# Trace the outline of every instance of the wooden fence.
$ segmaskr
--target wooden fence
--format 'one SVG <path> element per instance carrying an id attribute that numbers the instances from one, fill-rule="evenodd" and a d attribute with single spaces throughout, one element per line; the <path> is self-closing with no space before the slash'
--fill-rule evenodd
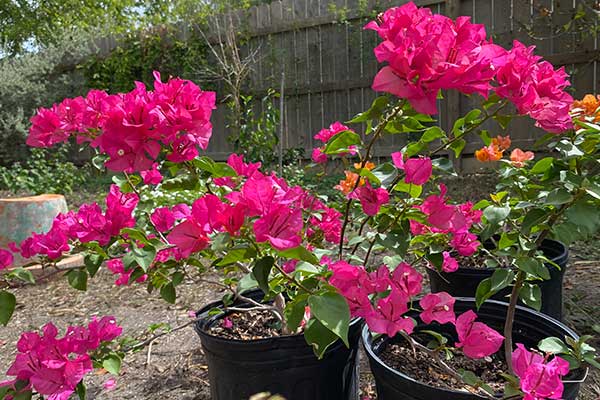
<path id="1" fill-rule="evenodd" d="M 244 25 L 249 39 L 242 49 L 259 49 L 259 57 L 250 75 L 250 91 L 258 95 L 270 88 L 279 89 L 283 80 L 284 95 L 283 122 L 283 149 L 304 148 L 308 157 L 315 143 L 312 138 L 317 131 L 337 120 L 344 121 L 368 107 L 377 94 L 370 87 L 374 76 L 380 67 L 373 55 L 373 49 L 380 41 L 375 32 L 362 29 L 374 9 L 382 10 L 388 7 L 404 4 L 404 0 L 377 2 L 370 0 L 281 0 L 231 14 L 234 24 Z M 556 65 L 564 65 L 572 75 L 575 96 L 598 91 L 600 50 L 597 37 L 587 37 L 583 43 L 576 42 L 572 34 L 553 35 L 554 28 L 565 24 L 571 19 L 570 10 L 576 7 L 578 0 L 415 0 L 416 4 L 450 16 L 469 15 L 475 23 L 483 23 L 496 43 L 507 46 L 515 39 L 537 46 L 537 53 L 544 56 Z M 214 131 L 209 150 L 213 157 L 222 158 L 233 150 L 226 138 L 227 107 L 221 104 L 213 117 Z M 458 116 L 468 112 L 471 106 L 468 98 L 451 95 L 440 101 L 440 124 L 445 127 Z M 516 143 L 525 147 L 538 134 L 527 121 L 518 121 L 511 126 L 510 133 Z M 374 154 L 383 156 L 400 147 L 403 141 L 401 135 L 385 138 Z M 464 149 L 467 155 L 482 144 L 473 142 Z M 538 38 L 532 38 L 528 31 L 537 34 Z"/>

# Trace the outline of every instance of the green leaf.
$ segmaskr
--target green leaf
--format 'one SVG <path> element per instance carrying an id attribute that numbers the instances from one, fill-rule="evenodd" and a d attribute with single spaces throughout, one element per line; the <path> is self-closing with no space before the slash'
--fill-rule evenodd
<path id="1" fill-rule="evenodd" d="M 311 295 L 308 299 L 308 303 L 310 307 L 312 315 L 336 335 L 349 347 L 348 337 L 348 333 L 350 318 L 350 314 L 348 305 L 344 297 L 337 293 L 331 292 L 326 292 L 318 295 Z"/>
<path id="2" fill-rule="evenodd" d="M 320 360 L 329 346 L 330 346 L 338 340 L 338 336 L 326 327 L 317 319 L 311 318 L 305 326 L 304 335 L 306 342 L 313 347 L 313 351 Z"/>
<path id="3" fill-rule="evenodd" d="M 459 139 L 450 144 L 449 148 L 453 150 L 454 151 L 454 155 L 458 158 L 461 154 L 466 145 L 466 141 L 463 139 Z"/>
<path id="4" fill-rule="evenodd" d="M 509 115 L 504 115 L 498 114 L 493 117 L 500 126 L 502 129 L 506 129 L 510 123 L 512 119 L 513 118 Z"/>
<path id="5" fill-rule="evenodd" d="M 305 308 L 307 305 L 308 294 L 297 295 L 292 301 L 287 302 L 284 312 L 285 318 L 288 328 L 293 332 L 297 330 L 300 324 L 304 317 L 305 313 Z"/>
<path id="6" fill-rule="evenodd" d="M 538 342 L 538 349 L 543 352 L 548 353 L 554 354 L 569 353 L 570 349 L 560 338 L 556 337 L 548 337 Z"/>
<path id="7" fill-rule="evenodd" d="M 245 248 L 240 248 L 228 250 L 227 254 L 215 265 L 220 266 L 225 266 L 236 263 L 240 261 L 246 260 L 250 259 L 256 255 L 255 249 L 251 247 Z"/>
<path id="8" fill-rule="evenodd" d="M 510 213 L 510 207 L 507 206 L 503 207 L 492 205 L 486 208 L 485 207 L 483 214 L 487 221 L 491 224 L 499 224 L 507 218 Z"/>
<path id="9" fill-rule="evenodd" d="M 499 250 L 503 250 L 513 245 L 517 240 L 517 234 L 515 233 L 511 233 L 503 232 L 501 236 L 498 244 L 498 248 Z"/>
<path id="10" fill-rule="evenodd" d="M 550 279 L 550 274 L 548 270 L 541 261 L 535 258 L 527 257 L 520 257 L 515 260 L 515 263 L 519 269 L 539 279 L 547 280 Z"/>
<path id="11" fill-rule="evenodd" d="M 121 367 L 121 363 L 122 361 L 120 357 L 119 358 L 116 354 L 112 354 L 107 357 L 107 358 L 103 360 L 102 365 L 105 370 L 114 375 L 118 375 L 120 371 Z"/>
<path id="12" fill-rule="evenodd" d="M 554 158 L 552 157 L 546 157 L 542 159 L 541 159 L 535 163 L 533 167 L 531 168 L 530 173 L 535 174 L 545 173 L 552 166 L 554 162 Z"/>
<path id="13" fill-rule="evenodd" d="M 482 304 L 494 294 L 491 290 L 491 278 L 487 278 L 480 281 L 476 291 L 476 305 L 478 309 Z"/>
<path id="14" fill-rule="evenodd" d="M 195 159 L 193 162 L 196 167 L 200 169 L 210 173 L 213 178 L 230 177 L 234 177 L 238 175 L 233 168 L 226 163 L 220 162 L 216 162 L 207 156 L 203 156 L 198 159 Z"/>
<path id="15" fill-rule="evenodd" d="M 376 98 L 372 103 L 371 107 L 368 110 L 358 114 L 346 123 L 356 123 L 365 122 L 373 119 L 378 118 L 382 115 L 386 108 L 389 103 L 390 98 L 384 95 Z"/>
<path id="16" fill-rule="evenodd" d="M 90 276 L 90 277 L 94 277 L 101 265 L 104 260 L 104 259 L 101 255 L 97 254 L 86 254 L 84 258 L 84 264 Z"/>
<path id="17" fill-rule="evenodd" d="M 534 285 L 527 282 L 525 282 L 519 292 L 519 297 L 523 302 L 523 303 L 532 308 L 538 311 L 541 309 L 542 296 L 541 291 L 538 285 Z"/>
<path id="18" fill-rule="evenodd" d="M 457 174 L 454 168 L 453 162 L 449 159 L 445 157 L 439 157 L 441 158 L 436 158 L 432 160 L 432 163 L 433 167 L 443 171 L 453 176 L 457 176 Z"/>
<path id="19" fill-rule="evenodd" d="M 74 288 L 81 291 L 87 291 L 87 282 L 88 274 L 86 270 L 82 268 L 78 269 L 72 270 L 66 274 L 69 284 Z"/>
<path id="20" fill-rule="evenodd" d="M 173 284 L 172 283 L 168 283 L 160 288 L 160 295 L 163 299 L 169 303 L 174 304 L 176 300 L 176 290 Z"/>
<path id="21" fill-rule="evenodd" d="M 35 279 L 33 275 L 30 270 L 28 270 L 20 267 L 11 271 L 9 275 L 14 276 L 19 280 L 33 284 L 35 283 Z"/>
<path id="22" fill-rule="evenodd" d="M 334 135 L 327 143 L 324 150 L 324 154 L 333 155 L 348 152 L 349 146 L 360 146 L 362 143 L 361 137 L 356 133 L 349 130 L 345 130 Z"/>
<path id="23" fill-rule="evenodd" d="M 154 246 L 147 245 L 143 247 L 132 247 L 128 255 L 131 254 L 131 256 L 140 267 L 145 271 L 147 271 L 154 261 L 157 252 Z"/>
<path id="24" fill-rule="evenodd" d="M 407 193 L 413 198 L 417 198 L 421 195 L 422 191 L 422 186 L 411 184 L 406 183 L 403 181 L 399 182 L 398 182 L 394 188 L 394 190 L 402 192 Z"/>
<path id="25" fill-rule="evenodd" d="M 304 261 L 314 265 L 319 265 L 319 261 L 315 255 L 302 246 L 298 246 L 298 247 L 277 252 L 280 257 L 287 258 L 295 259 Z"/>
<path id="26" fill-rule="evenodd" d="M 496 269 L 490 278 L 491 280 L 491 291 L 495 293 L 507 287 L 513 282 L 515 275 L 513 271 L 509 269 L 504 268 Z"/>
<path id="27" fill-rule="evenodd" d="M 544 209 L 536 208 L 529 211 L 525 216 L 521 225 L 521 232 L 524 234 L 528 234 L 533 227 L 541 223 L 545 220 L 549 213 Z"/>
<path id="28" fill-rule="evenodd" d="M 422 330 L 418 332 L 420 333 L 424 333 L 428 334 L 432 336 L 437 340 L 440 345 L 443 345 L 447 343 L 448 341 L 448 339 L 446 337 L 439 333 L 434 331 L 428 330 Z"/>
<path id="29" fill-rule="evenodd" d="M 257 260 L 253 268 L 252 273 L 258 284 L 261 289 L 264 293 L 268 293 L 270 291 L 269 284 L 269 275 L 275 261 L 273 257 L 269 256 L 266 256 L 258 260 Z"/>
<path id="30" fill-rule="evenodd" d="M 425 130 L 420 140 L 425 143 L 429 143 L 437 139 L 443 138 L 447 136 L 446 135 L 445 133 L 441 128 L 437 126 L 433 126 Z"/>
<path id="31" fill-rule="evenodd" d="M 6 291 L 0 291 L 0 324 L 6 326 L 11 318 L 13 314 L 16 304 L 16 300 L 15 296 L 11 293 Z"/>
<path id="32" fill-rule="evenodd" d="M 573 200 L 573 197 L 570 192 L 563 188 L 557 188 L 548 193 L 547 198 L 546 196 L 545 204 L 557 205 L 561 205 L 569 202 Z"/>
<path id="33" fill-rule="evenodd" d="M 487 130 L 481 130 L 478 134 L 482 140 L 485 146 L 489 146 L 490 145 L 492 140 Z"/>
<path id="34" fill-rule="evenodd" d="M 80 400 L 85 400 L 86 398 L 86 387 L 82 379 L 77 385 L 75 389 L 75 391 L 77 395 Z"/>

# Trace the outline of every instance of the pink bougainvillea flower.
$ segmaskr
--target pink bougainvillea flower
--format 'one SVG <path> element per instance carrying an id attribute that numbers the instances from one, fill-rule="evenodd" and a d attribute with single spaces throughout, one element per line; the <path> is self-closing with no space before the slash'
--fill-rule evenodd
<path id="1" fill-rule="evenodd" d="M 455 272 L 459 267 L 457 260 L 451 256 L 449 252 L 445 251 L 441 254 L 443 254 L 443 260 L 442 269 L 443 271 L 448 273 Z"/>
<path id="2" fill-rule="evenodd" d="M 389 194 L 386 189 L 382 188 L 374 189 L 367 180 L 364 186 L 357 187 L 349 196 L 349 198 L 358 199 L 360 202 L 363 210 L 366 215 L 373 216 L 379 212 L 381 206 L 389 202 Z"/>
<path id="3" fill-rule="evenodd" d="M 245 208 L 241 205 L 234 205 L 224 204 L 220 214 L 218 216 L 218 221 L 222 228 L 226 231 L 233 236 L 237 236 L 245 220 Z"/>
<path id="4" fill-rule="evenodd" d="M 191 210 L 189 206 L 186 204 L 182 203 L 176 205 L 172 207 L 173 214 L 176 220 L 180 220 L 189 217 L 191 214 Z"/>
<path id="5" fill-rule="evenodd" d="M 432 172 L 432 163 L 430 158 L 424 157 L 418 158 L 410 158 L 404 162 L 404 168 L 406 175 L 405 182 L 410 184 L 421 185 L 425 184 L 431 176 Z"/>
<path id="6" fill-rule="evenodd" d="M 514 372 L 520 379 L 520 386 L 525 395 L 524 399 L 529 400 L 558 399 L 562 398 L 564 387 L 562 379 L 570 370 L 568 362 L 557 356 L 553 357 L 550 361 L 538 353 L 528 351 L 523 344 L 518 343 L 512 355 L 512 364 Z"/>
<path id="7" fill-rule="evenodd" d="M 430 158 L 426 157 L 414 158 L 410 158 L 406 160 L 403 160 L 403 156 L 401 152 L 391 153 L 393 164 L 399 169 L 404 170 L 405 174 L 405 182 L 411 184 L 419 185 L 420 186 L 427 182 L 431 176 L 432 172 L 432 163 Z"/>
<path id="8" fill-rule="evenodd" d="M 193 253 L 195 253 L 205 248 L 208 244 L 209 240 L 204 229 L 200 226 L 191 220 L 187 220 L 180 223 L 171 231 L 167 237 L 167 240 L 174 245 L 180 250 L 183 257 L 188 257 Z"/>
<path id="9" fill-rule="evenodd" d="M 329 128 L 325 128 L 320 131 L 314 137 L 314 139 L 319 140 L 324 143 L 326 143 L 334 136 L 339 133 L 343 131 L 352 130 L 340 122 L 336 121 L 329 126 Z"/>
<path id="10" fill-rule="evenodd" d="M 366 322 L 370 330 L 376 333 L 380 333 L 385 334 L 390 337 L 394 337 L 398 332 L 403 331 L 408 334 L 412 333 L 415 325 L 413 319 L 403 316 L 408 310 L 408 297 L 402 292 L 392 289 L 391 293 L 385 298 L 378 300 L 377 305 L 374 309 L 365 316 Z"/>
<path id="11" fill-rule="evenodd" d="M 477 315 L 470 310 L 457 317 L 456 322 L 456 328 L 458 335 L 459 341 L 455 344 L 457 348 L 462 348 L 465 355 L 471 358 L 476 359 L 485 357 L 495 353 L 499 350 L 504 340 L 503 336 L 485 324 L 480 322 L 475 322 Z"/>
<path id="12" fill-rule="evenodd" d="M 533 160 L 535 156 L 533 152 L 529 151 L 525 152 L 518 148 L 516 148 L 511 152 L 510 157 L 511 163 L 514 167 L 521 168 L 525 166 L 525 162 L 528 161 Z"/>
<path id="13" fill-rule="evenodd" d="M 473 204 L 469 201 L 460 205 L 459 204 L 459 209 L 465 219 L 468 228 L 470 228 L 473 224 L 480 223 L 483 213 L 481 210 L 477 210 L 473 209 Z"/>
<path id="14" fill-rule="evenodd" d="M 420 208 L 423 213 L 427 216 L 427 222 L 434 227 L 441 230 L 449 230 L 452 226 L 452 220 L 455 214 L 455 207 L 447 204 L 445 198 L 446 189 L 444 185 L 440 185 L 441 195 L 431 195 L 426 198 Z"/>
<path id="15" fill-rule="evenodd" d="M 156 185 L 162 182 L 163 177 L 158 169 L 158 164 L 154 163 L 151 170 L 145 171 L 141 171 L 140 174 L 143 180 L 144 184 L 150 185 Z"/>
<path id="16" fill-rule="evenodd" d="M 130 284 L 131 276 L 135 270 L 133 269 L 126 271 L 122 259 L 118 259 L 111 259 L 106 262 L 107 269 L 111 271 L 114 275 L 119 275 L 115 281 L 115 285 L 120 286 L 125 286 Z M 136 279 L 136 282 L 141 283 L 147 281 L 148 276 L 145 274 Z"/>
<path id="17" fill-rule="evenodd" d="M 390 8 L 379 16 L 377 20 L 367 24 L 364 28 L 375 30 L 383 40 L 374 50 L 375 56 L 380 63 L 386 62 L 387 66 L 383 67 L 375 77 L 372 88 L 377 91 L 387 92 L 408 100 L 415 110 L 422 113 L 437 114 L 437 95 L 440 89 L 456 89 L 466 94 L 477 93 L 486 97 L 491 87 L 491 81 L 497 68 L 506 62 L 506 51 L 488 41 L 484 27 L 470 22 L 469 17 L 459 17 L 455 22 L 447 17 L 434 13 L 428 8 L 418 8 L 414 3 L 410 2 L 398 7 Z"/>
<path id="18" fill-rule="evenodd" d="M 318 147 L 313 149 L 311 159 L 312 157 L 312 161 L 318 164 L 323 164 L 327 163 L 327 154 L 324 153 L 323 148 Z"/>
<path id="19" fill-rule="evenodd" d="M 223 318 L 221 325 L 224 329 L 232 329 L 233 327 L 233 323 L 230 318 L 224 317 L 226 318 Z"/>
<path id="20" fill-rule="evenodd" d="M 42 329 L 42 334 L 35 332 L 24 332 L 17 343 L 17 353 L 13 362 L 6 374 L 15 377 L 13 381 L 0 382 L 0 386 L 14 386 L 17 380 L 24 384 L 27 390 L 34 390 L 46 398 L 54 400 L 68 400 L 85 375 L 93 370 L 92 361 L 88 353 L 95 351 L 99 346 L 101 342 L 112 340 L 121 334 L 121 328 L 116 325 L 113 317 L 103 317 L 100 321 L 94 320 L 87 327 L 81 326 L 69 326 L 64 337 L 58 338 L 58 329 L 51 323 L 46 324 Z"/>
<path id="21" fill-rule="evenodd" d="M 109 193 L 106 198 L 106 210 L 105 217 L 111 223 L 109 231 L 111 236 L 118 236 L 122 228 L 127 228 L 135 226 L 136 220 L 131 216 L 139 201 L 139 196 L 135 193 L 123 193 L 117 185 L 111 185 Z"/>
<path id="22" fill-rule="evenodd" d="M 50 109 L 40 108 L 34 116 L 30 120 L 32 124 L 26 142 L 27 145 L 34 147 L 50 147 L 55 144 L 64 142 L 70 137 L 69 132 L 66 132 L 60 129 L 60 120 L 57 111 L 57 106 L 54 106 Z"/>
<path id="23" fill-rule="evenodd" d="M 290 259 L 283 263 L 282 267 L 283 271 L 289 274 L 294 272 L 299 261 L 300 260 Z"/>
<path id="24" fill-rule="evenodd" d="M 13 254 L 9 251 L 4 249 L 0 249 L 0 270 L 5 269 L 9 267 L 13 264 L 14 260 Z"/>
<path id="25" fill-rule="evenodd" d="M 496 79 L 499 85 L 495 90 L 498 95 L 509 100 L 516 105 L 519 114 L 527 114 L 537 121 L 535 125 L 551 133 L 560 133 L 573 128 L 572 121 L 569 112 L 573 99 L 564 89 L 569 85 L 568 76 L 562 67 L 556 71 L 548 61 L 542 61 L 541 57 L 534 55 L 534 46 L 527 47 L 515 39 L 512 49 L 508 53 L 506 63 L 497 70 Z"/>
<path id="26" fill-rule="evenodd" d="M 278 250 L 285 250 L 299 246 L 302 241 L 300 234 L 303 228 L 302 210 L 298 209 L 292 209 L 286 206 L 280 206 L 273 209 L 267 214 L 255 221 L 253 226 L 257 243 L 269 241 L 274 248 Z"/>
<path id="27" fill-rule="evenodd" d="M 243 155 L 232 154 L 228 157 L 227 164 L 231 166 L 238 175 L 243 176 L 249 178 L 253 176 L 261 167 L 261 162 L 253 163 L 245 163 Z"/>
<path id="28" fill-rule="evenodd" d="M 160 232 L 163 233 L 170 230 L 173 226 L 176 220 L 174 215 L 172 211 L 167 207 L 159 207 L 154 210 L 151 215 L 150 219 L 155 228 Z"/>
<path id="29" fill-rule="evenodd" d="M 408 297 L 415 296 L 421 292 L 423 276 L 411 266 L 403 261 L 395 269 L 392 274 L 391 283 L 393 287 L 397 288 L 399 292 L 404 293 Z"/>
<path id="30" fill-rule="evenodd" d="M 455 321 L 455 316 L 453 308 L 454 306 L 455 300 L 452 296 L 445 292 L 441 292 L 437 293 L 428 294 L 421 299 L 419 304 L 423 310 L 420 315 L 421 320 L 428 325 L 433 321 L 436 321 L 443 324 Z"/>
<path id="31" fill-rule="evenodd" d="M 115 389 L 117 384 L 115 379 L 113 378 L 109 378 L 108 380 L 103 383 L 103 388 L 108 391 L 114 390 Z"/>
<path id="32" fill-rule="evenodd" d="M 195 223 L 202 227 L 207 234 L 219 230 L 222 226 L 221 220 L 223 211 L 226 205 L 215 194 L 207 194 L 194 201 L 192 205 L 192 217 Z"/>
<path id="33" fill-rule="evenodd" d="M 325 240 L 331 243 L 339 243 L 341 233 L 342 221 L 342 214 L 338 211 L 336 209 L 324 206 L 325 211 L 318 216 L 312 216 L 310 219 L 311 228 L 315 230 L 319 230 L 324 233 Z"/>
<path id="34" fill-rule="evenodd" d="M 469 232 L 460 232 L 454 234 L 450 244 L 460 255 L 465 256 L 472 256 L 476 252 L 480 245 L 480 243 L 477 239 L 477 236 Z"/>

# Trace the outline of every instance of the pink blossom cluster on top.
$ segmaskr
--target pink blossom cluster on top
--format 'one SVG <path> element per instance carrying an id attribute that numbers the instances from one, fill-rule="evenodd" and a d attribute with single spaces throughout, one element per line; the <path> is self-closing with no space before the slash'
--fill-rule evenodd
<path id="1" fill-rule="evenodd" d="M 27 384 L 18 393 L 34 390 L 49 400 L 67 400 L 75 390 L 77 385 L 87 373 L 93 370 L 92 361 L 89 354 L 99 348 L 103 342 L 110 342 L 122 334 L 122 328 L 116 324 L 114 317 L 108 316 L 100 319 L 93 318 L 87 326 L 69 326 L 64 338 L 58 338 L 58 329 L 51 323 L 46 324 L 42 329 L 42 334 L 35 332 L 26 332 L 22 334 L 17 344 L 18 353 L 6 374 L 16 378 L 7 381 L 1 382 L 0 386 L 8 386 L 16 390 L 15 385 L 18 381 Z"/>
<path id="2" fill-rule="evenodd" d="M 154 72 L 154 91 L 148 91 L 143 83 L 137 82 L 135 89 L 128 93 L 111 95 L 99 90 L 91 90 L 86 96 L 63 100 L 60 104 L 53 105 L 50 109 L 42 108 L 31 119 L 32 124 L 27 141 L 28 145 L 36 147 L 49 147 L 57 143 L 65 142 L 72 136 L 76 136 L 78 143 L 87 142 L 110 157 L 105 165 L 113 171 L 150 171 L 162 148 L 167 150 L 167 159 L 173 162 L 181 162 L 195 158 L 198 154 L 198 147 L 206 150 L 212 131 L 210 117 L 215 105 L 215 93 L 203 91 L 191 81 L 174 78 L 163 84 L 159 72 Z"/>
<path id="3" fill-rule="evenodd" d="M 373 332 L 385 334 L 391 337 L 402 331 L 408 334 L 412 333 L 416 322 L 407 315 L 412 298 L 421 293 L 423 276 L 407 263 L 401 262 L 391 273 L 384 264 L 376 271 L 369 273 L 361 266 L 352 265 L 342 260 L 335 262 L 326 259 L 322 259 L 332 272 L 329 281 L 346 299 L 353 317 L 362 317 Z M 436 321 L 443 324 L 450 323 L 455 325 L 459 341 L 455 344 L 469 357 L 477 359 L 491 355 L 499 350 L 504 338 L 497 332 L 481 322 L 475 322 L 476 314 L 472 311 L 468 311 L 455 318 L 454 311 L 455 298 L 444 292 L 427 295 L 420 300 L 421 311 L 420 318 L 426 324 Z M 387 297 L 378 297 L 375 306 L 370 299 L 370 295 L 379 295 L 389 290 Z"/>
<path id="4" fill-rule="evenodd" d="M 514 372 L 520 379 L 520 387 L 525 395 L 523 400 L 561 399 L 563 394 L 564 386 L 561 378 L 570 372 L 569 363 L 565 360 L 555 355 L 549 362 L 548 358 L 537 353 L 528 351 L 520 342 L 512 353 L 512 364 Z"/>
<path id="5" fill-rule="evenodd" d="M 59 214 L 54 220 L 50 230 L 46 233 L 34 233 L 18 245 L 14 243 L 9 244 L 11 250 L 25 258 L 29 258 L 40 255 L 45 256 L 52 260 L 57 259 L 70 250 L 69 241 L 77 241 L 84 243 L 95 241 L 102 246 L 108 244 L 112 237 L 119 235 L 121 229 L 135 226 L 135 220 L 132 214 L 140 199 L 135 193 L 122 193 L 117 185 L 112 185 L 106 199 L 106 211 L 103 212 L 98 203 L 84 204 L 76 211 L 70 211 L 65 214 Z M 0 255 L 5 254 L 6 250 L 2 250 Z"/>
<path id="6" fill-rule="evenodd" d="M 437 114 L 437 97 L 440 90 L 454 89 L 466 94 L 478 93 L 486 99 L 491 91 L 513 102 L 521 114 L 528 114 L 537 121 L 537 125 L 548 131 L 558 133 L 573 127 L 568 113 L 572 98 L 564 90 L 568 83 L 564 69 L 555 70 L 550 64 L 533 55 L 533 47 L 527 48 L 517 40 L 509 51 L 487 40 L 484 25 L 472 24 L 469 17 L 459 17 L 455 20 L 432 12 L 429 8 L 418 8 L 414 3 L 410 2 L 399 7 L 390 8 L 380 15 L 377 20 L 367 24 L 364 28 L 375 30 L 384 41 L 373 50 L 378 61 L 387 63 L 376 76 L 372 86 L 374 90 L 387 92 L 408 100 L 416 111 L 427 114 Z"/>

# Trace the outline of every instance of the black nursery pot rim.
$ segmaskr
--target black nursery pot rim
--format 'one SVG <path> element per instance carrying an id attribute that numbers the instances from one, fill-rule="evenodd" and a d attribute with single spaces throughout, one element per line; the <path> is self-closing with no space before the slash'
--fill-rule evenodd
<path id="1" fill-rule="evenodd" d="M 223 309 L 221 313 L 210 316 L 207 313 L 212 309 L 219 308 L 216 304 L 221 302 L 216 302 L 208 305 L 196 313 L 197 320 L 194 325 L 194 328 L 197 334 L 202 338 L 203 336 L 210 337 L 212 341 L 219 342 L 223 344 L 228 343 L 234 343 L 237 345 L 242 345 L 246 344 L 251 345 L 263 344 L 267 345 L 277 340 L 282 341 L 288 341 L 297 340 L 305 334 L 303 333 L 298 333 L 275 336 L 265 338 L 244 340 L 240 339 L 227 338 L 209 333 L 209 329 L 220 320 L 234 313 L 241 312 L 236 310 L 235 311 Z M 350 325 L 355 325 L 361 322 L 361 318 L 355 318 L 350 321 Z M 337 342 L 341 342 L 340 338 Z"/>
<path id="2" fill-rule="evenodd" d="M 402 379 L 408 380 L 414 384 L 432 389 L 445 393 L 451 394 L 464 393 L 463 391 L 437 387 L 426 384 L 407 375 L 391 367 L 385 363 L 373 349 L 373 339 L 369 327 L 365 324 L 363 328 L 361 337 L 364 348 L 370 358 L 375 360 L 389 372 Z M 528 308 L 521 306 L 517 306 L 518 312 L 524 312 L 535 316 L 539 316 L 561 326 L 567 334 L 575 339 L 579 339 L 578 334 L 570 328 L 565 325 L 561 322 L 549 316 Z M 563 383 L 582 383 L 587 377 L 589 372 L 589 368 L 574 370 L 576 374 L 579 370 L 580 379 L 572 380 L 562 380 Z M 456 302 L 475 303 L 475 299 L 468 297 L 455 297 Z M 487 300 L 485 304 L 493 304 L 503 306 L 508 306 L 508 303 L 495 300 Z"/>

